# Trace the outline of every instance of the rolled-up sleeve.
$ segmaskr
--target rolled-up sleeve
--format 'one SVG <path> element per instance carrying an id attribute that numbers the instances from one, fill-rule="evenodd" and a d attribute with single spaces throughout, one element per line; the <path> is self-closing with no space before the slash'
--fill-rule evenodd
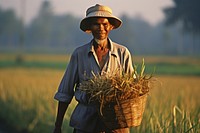
<path id="1" fill-rule="evenodd" d="M 78 82 L 78 69 L 77 56 L 76 52 L 74 52 L 71 57 L 70 61 L 68 65 L 65 73 L 62 79 L 57 92 L 56 93 L 54 97 L 55 100 L 56 98 L 56 100 L 68 103 L 70 103 L 74 95 L 74 88 L 75 86 Z"/>

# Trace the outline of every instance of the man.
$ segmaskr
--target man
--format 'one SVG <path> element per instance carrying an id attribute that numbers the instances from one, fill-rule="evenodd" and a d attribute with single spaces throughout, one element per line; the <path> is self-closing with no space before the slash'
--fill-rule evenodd
<path id="1" fill-rule="evenodd" d="M 54 98 L 59 101 L 58 106 L 58 110 L 55 125 L 54 133 L 61 133 L 61 129 L 63 118 L 67 108 L 71 101 L 74 95 L 78 103 L 72 114 L 70 121 L 70 126 L 74 127 L 74 133 L 99 133 L 103 132 L 110 133 L 112 132 L 129 133 L 129 128 L 119 129 L 110 131 L 108 126 L 107 128 L 99 117 L 96 107 L 94 103 L 89 103 L 87 94 L 84 92 L 79 90 L 79 84 L 83 81 L 88 79 L 88 77 L 92 77 L 94 72 L 96 74 L 111 73 L 119 69 L 127 73 L 133 73 L 132 61 L 130 53 L 127 48 L 111 41 L 108 36 L 110 31 L 117 28 L 121 26 L 122 22 L 120 19 L 112 15 L 112 11 L 109 7 L 100 5 L 96 5 L 91 7 L 86 11 L 86 17 L 81 21 L 80 25 L 80 29 L 88 33 L 92 33 L 93 39 L 89 43 L 79 47 L 74 51 L 72 55 L 66 71 L 61 82 L 57 92 Z"/>

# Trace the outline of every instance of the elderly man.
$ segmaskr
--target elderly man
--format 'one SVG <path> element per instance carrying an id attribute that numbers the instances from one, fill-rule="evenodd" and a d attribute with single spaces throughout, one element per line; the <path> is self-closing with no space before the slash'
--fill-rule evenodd
<path id="1" fill-rule="evenodd" d="M 97 111 L 95 104 L 88 102 L 89 96 L 84 92 L 79 90 L 79 84 L 88 78 L 93 76 L 93 73 L 97 74 L 110 73 L 119 69 L 120 69 L 127 73 L 133 73 L 132 61 L 131 56 L 129 50 L 125 47 L 119 44 L 112 42 L 108 36 L 110 31 L 117 28 L 121 26 L 122 22 L 120 19 L 112 15 L 112 11 L 109 7 L 97 4 L 97 5 L 90 7 L 86 12 L 86 17 L 81 21 L 80 25 L 80 29 L 87 33 L 92 33 L 93 39 L 88 43 L 75 49 L 72 55 L 66 71 L 61 82 L 57 92 L 54 98 L 59 101 L 58 106 L 58 110 L 55 125 L 54 133 L 61 133 L 61 129 L 63 118 L 69 104 L 74 96 L 78 103 L 73 112 L 70 120 L 70 124 L 74 129 L 74 133 L 110 133 L 112 132 L 129 133 L 129 128 L 116 129 L 112 130 L 105 126 L 100 117 Z"/>

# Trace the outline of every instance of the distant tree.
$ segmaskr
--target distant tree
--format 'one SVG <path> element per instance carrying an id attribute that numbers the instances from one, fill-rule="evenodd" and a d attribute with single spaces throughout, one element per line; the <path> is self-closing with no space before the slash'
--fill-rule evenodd
<path id="1" fill-rule="evenodd" d="M 152 32 L 152 27 L 145 21 L 140 16 L 133 18 L 131 18 L 125 14 L 120 17 L 123 22 L 122 26 L 118 29 L 115 31 L 111 32 L 111 37 L 113 40 L 126 46 L 130 49 L 131 53 L 138 54 L 146 54 L 150 52 L 152 50 L 154 50 L 154 48 L 149 46 L 151 45 L 152 41 L 153 42 L 151 37 L 153 33 Z"/>
<path id="2" fill-rule="evenodd" d="M 182 27 L 183 31 L 185 31 L 191 34 L 191 38 L 192 42 L 190 46 L 191 47 L 191 51 L 190 53 L 194 54 L 194 53 L 198 54 L 199 53 L 194 51 L 200 51 L 198 40 L 199 40 L 200 30 L 200 13 L 199 15 L 200 10 L 199 5 L 200 5 L 200 1 L 198 0 L 173 0 L 175 6 L 173 7 L 169 7 L 164 9 L 164 12 L 166 16 L 166 25 L 170 25 L 174 24 L 178 22 Z M 183 40 L 182 43 L 179 44 L 180 47 L 183 47 Z M 184 34 L 185 33 L 181 32 L 182 37 L 180 38 L 183 38 Z"/>
<path id="3" fill-rule="evenodd" d="M 80 28 L 76 25 L 79 25 L 79 19 L 69 14 L 66 15 L 54 16 L 52 31 L 53 34 L 51 44 L 53 46 L 60 47 L 58 46 L 63 47 L 63 45 L 66 49 L 66 45 L 68 49 L 71 53 L 71 50 L 69 49 L 74 49 L 72 48 L 76 47 L 77 43 L 81 43 L 76 41 L 79 40 L 80 36 L 78 36 L 80 31 L 78 31 L 79 29 Z"/>
<path id="4" fill-rule="evenodd" d="M 126 46 L 132 49 L 133 45 L 131 46 L 129 46 L 133 43 L 134 35 L 132 27 L 131 19 L 128 16 L 124 14 L 124 15 L 121 16 L 121 19 L 123 22 L 122 26 L 118 29 L 114 30 L 116 31 L 111 32 L 111 34 L 110 35 L 113 40 Z"/>
<path id="5" fill-rule="evenodd" d="M 17 43 L 17 40 L 19 40 L 19 33 L 21 26 L 24 26 L 21 23 L 21 22 L 16 16 L 13 10 L 2 10 L 0 7 L 0 43 L 1 45 L 5 45 L 7 44 L 12 45 Z"/>
<path id="6" fill-rule="evenodd" d="M 173 0 L 174 4 L 174 6 L 173 7 L 169 7 L 164 9 L 164 12 L 166 16 L 166 24 L 169 25 L 173 24 L 179 21 L 181 21 L 183 24 L 183 28 L 186 32 L 187 31 L 195 33 L 200 33 L 200 0 Z"/>
<path id="7" fill-rule="evenodd" d="M 53 16 L 53 12 L 51 3 L 48 1 L 44 1 L 41 6 L 39 10 L 38 16 L 34 19 L 29 27 L 28 32 L 28 36 L 32 38 L 30 39 L 34 41 L 32 42 L 38 43 L 44 45 L 49 45 L 50 43 L 51 36 L 52 30 Z"/>

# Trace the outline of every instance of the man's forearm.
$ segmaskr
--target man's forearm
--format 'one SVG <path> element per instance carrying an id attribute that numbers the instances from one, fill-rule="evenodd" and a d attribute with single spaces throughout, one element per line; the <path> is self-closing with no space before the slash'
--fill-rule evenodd
<path id="1" fill-rule="evenodd" d="M 64 116 L 66 111 L 68 107 L 68 104 L 64 102 L 60 102 L 60 100 L 58 104 L 58 108 L 57 115 L 55 125 L 56 127 L 61 128 L 63 121 Z"/>

